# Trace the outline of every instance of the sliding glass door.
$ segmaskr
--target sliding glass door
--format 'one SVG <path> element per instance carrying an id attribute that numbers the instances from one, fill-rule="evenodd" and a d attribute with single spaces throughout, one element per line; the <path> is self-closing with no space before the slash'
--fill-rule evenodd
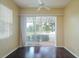
<path id="1" fill-rule="evenodd" d="M 25 46 L 39 46 L 37 45 L 42 46 L 56 46 L 56 17 L 52 16 L 34 16 L 32 17 L 30 16 L 25 18 L 25 23 L 24 21 L 25 25 L 24 23 L 25 27 L 24 30 L 25 28 L 25 35 L 26 33 L 25 38 Z"/>

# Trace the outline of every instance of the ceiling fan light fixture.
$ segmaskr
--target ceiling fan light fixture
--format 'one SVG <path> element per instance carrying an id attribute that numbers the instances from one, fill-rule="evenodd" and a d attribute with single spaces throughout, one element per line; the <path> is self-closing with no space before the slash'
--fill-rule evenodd
<path id="1" fill-rule="evenodd" d="M 45 5 L 41 0 L 38 0 L 39 4 L 39 6 L 37 10 L 38 11 L 42 10 L 40 9 L 43 8 L 47 10 L 50 10 L 50 8 L 46 6 Z"/>

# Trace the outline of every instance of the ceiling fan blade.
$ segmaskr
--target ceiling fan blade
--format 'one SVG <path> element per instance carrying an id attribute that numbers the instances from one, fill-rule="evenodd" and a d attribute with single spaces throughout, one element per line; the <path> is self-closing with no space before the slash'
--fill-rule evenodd
<path id="1" fill-rule="evenodd" d="M 45 6 L 44 8 L 47 8 L 45 9 L 50 10 L 50 8 Z"/>
<path id="2" fill-rule="evenodd" d="M 42 7 L 41 5 L 37 10 L 38 11 L 40 11 Z"/>
<path id="3" fill-rule="evenodd" d="M 40 0 L 38 0 L 38 1 L 40 5 L 44 3 Z"/>

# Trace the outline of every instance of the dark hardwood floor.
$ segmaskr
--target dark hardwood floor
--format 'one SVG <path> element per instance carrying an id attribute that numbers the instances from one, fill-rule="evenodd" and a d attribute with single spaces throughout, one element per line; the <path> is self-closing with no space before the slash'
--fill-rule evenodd
<path id="1" fill-rule="evenodd" d="M 36 46 L 32 47 L 25 47 L 19 48 L 11 54 L 5 58 L 75 58 L 75 56 L 74 56 L 65 49 L 64 48 L 54 47 L 45 47 L 39 46 Z"/>

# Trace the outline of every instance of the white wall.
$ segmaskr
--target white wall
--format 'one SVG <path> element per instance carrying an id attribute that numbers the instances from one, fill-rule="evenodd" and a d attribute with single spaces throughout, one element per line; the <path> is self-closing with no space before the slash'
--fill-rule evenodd
<path id="1" fill-rule="evenodd" d="M 71 0 L 71 2 L 66 6 L 65 11 L 64 24 L 64 39 L 65 47 L 67 48 L 79 57 L 79 0 Z"/>
<path id="2" fill-rule="evenodd" d="M 19 20 L 18 16 L 18 12 L 19 10 L 17 6 L 16 8 L 16 5 L 11 1 L 13 0 L 0 0 L 0 5 L 2 5 L 11 10 L 13 14 L 12 18 L 13 16 L 12 20 L 13 18 L 13 25 L 14 29 L 12 30 L 14 34 L 10 36 L 9 37 L 4 39 L 0 39 L 0 57 L 2 57 L 6 55 L 12 51 L 14 49 L 18 47 L 18 40 L 19 42 L 18 37 L 18 18 Z M 1 10 L 1 9 L 0 8 L 0 10 Z M 8 35 L 8 34 L 7 33 L 7 35 Z"/>

